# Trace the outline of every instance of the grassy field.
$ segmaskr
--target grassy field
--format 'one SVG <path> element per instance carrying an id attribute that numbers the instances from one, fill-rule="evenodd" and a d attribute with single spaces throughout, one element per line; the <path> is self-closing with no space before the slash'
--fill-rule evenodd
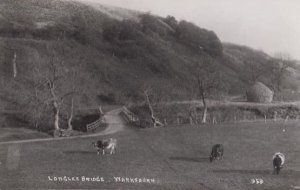
<path id="1" fill-rule="evenodd" d="M 237 126 L 227 125 L 222 125 L 194 127 L 176 127 L 139 130 L 128 127 L 123 131 L 110 135 L 118 139 L 118 147 L 115 155 L 98 156 L 90 143 L 100 138 L 91 138 L 19 144 L 0 145 L 0 189 L 7 189 L 114 189 L 226 189 L 230 190 L 247 189 L 295 189 L 291 186 L 300 186 L 300 145 L 300 123 L 281 123 L 248 123 Z M 272 155 L 277 151 L 283 152 L 287 158 L 285 167 L 279 175 L 272 175 Z M 222 143 L 225 147 L 225 153 L 224 160 L 209 163 L 208 156 L 211 146 L 216 143 Z M 155 179 L 154 183 L 115 182 L 114 177 L 140 178 Z M 79 181 L 50 181 L 56 177 L 65 177 L 79 177 Z M 82 181 L 82 176 L 89 177 L 103 177 L 103 182 L 91 182 Z M 251 184 L 251 179 L 263 179 L 263 184 Z"/>
<path id="2" fill-rule="evenodd" d="M 53 137 L 48 134 L 43 132 L 39 132 L 37 131 L 24 128 L 10 128 L 6 127 L 8 128 L 0 128 L 0 142 L 3 142 L 15 140 L 31 139 L 42 138 L 50 138 Z"/>

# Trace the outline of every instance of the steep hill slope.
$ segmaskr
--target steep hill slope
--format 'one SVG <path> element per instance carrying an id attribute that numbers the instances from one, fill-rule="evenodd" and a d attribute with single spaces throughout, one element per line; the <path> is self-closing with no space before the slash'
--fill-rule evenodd
<path id="1" fill-rule="evenodd" d="M 64 122 L 71 111 L 72 101 L 76 108 L 96 106 L 106 102 L 112 103 L 117 102 L 121 103 L 142 99 L 142 91 L 146 88 L 154 86 L 160 92 L 167 92 L 173 98 L 183 98 L 187 92 L 188 84 L 192 79 L 189 74 L 192 70 L 196 62 L 205 52 L 192 49 L 187 43 L 189 39 L 185 36 L 178 37 L 183 43 L 177 42 L 174 33 L 170 34 L 171 27 L 159 18 L 148 15 L 138 16 L 143 21 L 129 20 L 120 21 L 112 16 L 110 9 L 99 9 L 78 2 L 54 0 L 39 1 L 33 0 L 19 1 L 4 0 L 0 2 L 1 17 L 0 26 L 1 94 L 1 108 L 5 110 L 17 110 L 21 113 L 26 115 L 25 119 L 33 123 L 42 120 L 52 122 L 50 115 L 54 98 L 58 101 Z M 202 33 L 198 42 L 214 53 L 214 43 L 221 45 L 214 33 L 185 22 L 184 24 L 189 25 Z M 212 44 L 209 40 L 205 40 L 206 35 L 216 39 Z"/>
<path id="2" fill-rule="evenodd" d="M 246 79 L 241 77 L 246 67 L 244 63 L 237 65 L 247 58 L 238 56 L 244 52 L 243 48 L 236 54 L 233 47 L 226 45 L 224 47 L 214 32 L 199 27 L 187 21 L 177 21 L 172 15 L 164 18 L 125 9 L 87 3 L 79 1 L 55 0 L 0 0 L 0 69 L 1 77 L 0 108 L 5 115 L 0 118 L 7 118 L 8 114 L 15 113 L 31 126 L 47 128 L 51 125 L 53 109 L 59 108 L 62 126 L 67 126 L 67 119 L 73 114 L 82 114 L 78 109 L 88 107 L 96 107 L 103 104 L 124 103 L 136 102 L 144 99 L 143 93 L 146 89 L 155 91 L 156 98 L 167 100 L 175 100 L 195 98 L 196 71 L 198 67 L 198 63 L 209 57 L 219 65 L 224 81 L 227 81 L 227 92 L 236 94 L 243 93 L 248 84 Z M 268 56 L 262 53 L 257 58 L 262 62 L 268 60 Z M 7 126 L 16 125 L 7 123 Z"/>

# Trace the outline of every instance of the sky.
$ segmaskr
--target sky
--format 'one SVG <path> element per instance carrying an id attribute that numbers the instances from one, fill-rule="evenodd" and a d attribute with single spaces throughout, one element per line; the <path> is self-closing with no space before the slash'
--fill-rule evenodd
<path id="1" fill-rule="evenodd" d="M 194 23 L 203 28 L 212 30 L 217 34 L 221 41 L 234 43 L 249 46 L 256 49 L 262 50 L 271 55 L 281 52 L 289 55 L 294 59 L 300 60 L 300 0 L 87 0 L 120 7 L 143 11 L 162 16 L 173 15 L 179 20 L 183 19 Z"/>

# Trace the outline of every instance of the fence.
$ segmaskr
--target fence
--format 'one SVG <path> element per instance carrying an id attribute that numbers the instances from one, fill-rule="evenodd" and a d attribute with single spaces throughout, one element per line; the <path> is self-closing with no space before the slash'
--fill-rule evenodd
<path id="1" fill-rule="evenodd" d="M 289 116 L 283 117 L 285 118 L 280 117 L 276 117 L 276 115 L 273 116 L 268 118 L 267 116 L 261 117 L 255 116 L 255 115 L 251 118 L 247 117 L 241 118 L 234 117 L 233 120 L 220 120 L 216 117 L 209 118 L 206 123 L 215 125 L 220 124 L 240 123 L 260 122 L 265 122 L 263 123 L 272 122 L 282 122 L 295 121 L 299 121 L 300 117 L 300 116 L 293 118 Z M 165 125 L 190 125 L 200 124 L 201 122 L 201 120 L 199 118 L 197 122 L 194 121 L 194 119 L 185 117 L 169 117 L 167 118 L 163 118 L 163 121 Z"/>
<path id="2" fill-rule="evenodd" d="M 124 106 L 122 109 L 122 112 L 121 110 L 120 114 L 124 120 L 125 120 L 127 124 L 135 125 L 139 126 L 137 125 L 140 125 L 140 121 L 138 117 Z"/>
<path id="3" fill-rule="evenodd" d="M 296 121 L 300 121 L 300 115 L 296 116 L 297 117 L 292 117 L 288 115 L 284 117 L 278 117 L 276 113 L 272 116 L 271 116 L 263 115 L 265 116 L 249 115 L 246 114 L 241 116 L 232 115 L 234 116 L 227 118 L 222 118 L 217 116 L 219 115 L 215 115 L 211 114 L 207 116 L 206 124 L 210 124 L 214 125 L 223 124 L 246 123 L 257 122 L 265 122 L 263 123 L 272 122 L 281 122 Z M 187 125 L 196 125 L 201 124 L 201 115 L 198 115 L 196 119 L 188 116 L 178 116 L 160 117 L 160 121 L 164 123 L 165 126 Z M 146 128 L 144 127 L 149 127 L 153 126 L 151 122 L 151 120 L 141 119 L 143 120 L 139 120 L 139 124 L 135 126 Z"/>
<path id="4" fill-rule="evenodd" d="M 245 108 L 225 107 L 220 109 L 212 109 L 208 110 L 207 115 L 206 123 L 214 125 L 221 124 L 241 123 L 256 122 L 279 122 L 298 121 L 300 118 L 300 111 L 298 108 L 290 107 L 280 107 L 265 109 L 259 108 Z M 196 125 L 202 122 L 201 118 L 202 118 L 203 111 L 201 109 L 197 110 L 191 114 L 189 111 L 181 110 L 177 111 L 176 109 L 172 114 L 170 111 L 160 110 L 157 114 L 158 118 L 165 126 L 186 125 Z M 136 126 L 144 128 L 153 126 L 150 116 L 146 118 L 139 118 L 131 112 L 126 108 L 124 107 L 122 114 L 127 123 L 132 124 Z"/>
<path id="5" fill-rule="evenodd" d="M 86 125 L 87 132 L 95 132 L 96 129 L 105 123 L 104 118 L 105 117 L 100 117 L 99 119 L 91 123 Z"/>

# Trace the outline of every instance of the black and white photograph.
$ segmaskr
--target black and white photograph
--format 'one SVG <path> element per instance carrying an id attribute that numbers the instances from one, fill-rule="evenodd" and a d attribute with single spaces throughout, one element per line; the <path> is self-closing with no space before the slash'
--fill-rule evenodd
<path id="1" fill-rule="evenodd" d="M 0 0 L 0 190 L 200 190 L 300 190 L 300 0 Z"/>

